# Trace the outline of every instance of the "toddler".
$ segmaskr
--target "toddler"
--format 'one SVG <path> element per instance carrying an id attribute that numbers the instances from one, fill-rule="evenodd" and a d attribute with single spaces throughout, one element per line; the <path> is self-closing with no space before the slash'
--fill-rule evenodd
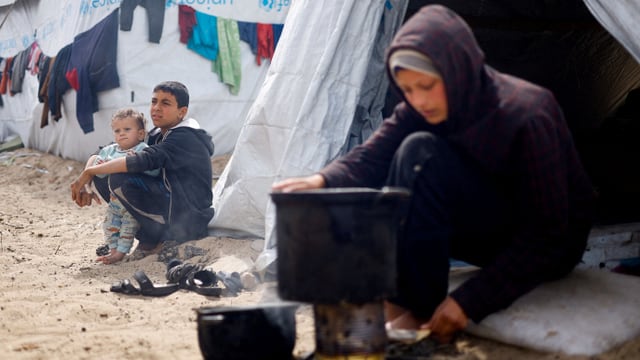
<path id="1" fill-rule="evenodd" d="M 90 159 L 89 163 L 95 165 L 141 151 L 148 146 L 144 141 L 146 133 L 145 126 L 146 121 L 142 113 L 130 108 L 126 108 L 117 111 L 112 118 L 111 125 L 115 142 L 102 148 L 99 153 Z M 103 227 L 105 238 L 109 251 L 106 255 L 98 256 L 96 261 L 106 264 L 111 264 L 121 261 L 132 247 L 135 235 L 139 228 L 139 224 L 133 216 L 126 210 L 121 202 L 111 193 Z M 159 169 L 144 172 L 148 175 L 155 176 L 159 175 Z M 95 175 L 103 178 L 106 175 Z"/>

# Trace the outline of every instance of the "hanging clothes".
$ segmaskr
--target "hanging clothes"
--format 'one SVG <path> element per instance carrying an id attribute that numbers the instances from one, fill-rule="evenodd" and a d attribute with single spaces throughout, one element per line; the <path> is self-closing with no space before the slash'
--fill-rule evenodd
<path id="1" fill-rule="evenodd" d="M 27 68 L 28 63 L 28 59 L 29 49 L 21 50 L 14 58 L 12 66 L 11 81 L 11 85 L 9 89 L 11 97 L 22 92 L 22 88 L 23 82 Z"/>
<path id="2" fill-rule="evenodd" d="M 77 92 L 76 114 L 79 124 L 85 134 L 94 131 L 93 115 L 98 109 L 98 92 L 109 90 L 120 86 L 117 65 L 118 21 L 119 8 L 110 14 L 90 29 L 77 35 L 72 43 L 71 54 L 67 68 L 66 77 Z"/>
<path id="3" fill-rule="evenodd" d="M 165 10 L 165 0 L 122 0 L 120 7 L 121 11 L 120 16 L 120 30 L 125 31 L 129 31 L 132 29 L 133 17 L 133 13 L 136 7 L 140 5 L 146 9 L 148 24 L 148 41 L 154 43 L 159 43 L 162 35 L 164 22 Z"/>
<path id="4" fill-rule="evenodd" d="M 0 57 L 0 82 L 3 75 L 4 70 L 6 62 L 6 59 L 2 57 Z M 2 107 L 4 106 L 2 97 L 0 95 L 0 107 Z"/>
<path id="5" fill-rule="evenodd" d="M 62 100 L 62 96 L 71 88 L 65 76 L 67 66 L 70 58 L 72 45 L 69 44 L 60 49 L 56 56 L 50 76 L 51 76 L 47 92 L 49 103 L 49 109 L 54 120 L 57 121 L 62 117 L 61 112 Z"/>
<path id="6" fill-rule="evenodd" d="M 195 12 L 196 20 L 196 24 L 193 28 L 192 34 L 187 44 L 187 47 L 204 57 L 210 60 L 216 60 L 219 50 L 218 45 L 217 17 L 197 11 Z"/>
<path id="7" fill-rule="evenodd" d="M 4 67 L 2 73 L 2 78 L 0 81 L 0 94 L 6 94 L 7 90 L 10 86 L 11 78 L 11 71 L 12 67 L 13 57 L 7 57 L 4 63 Z"/>
<path id="8" fill-rule="evenodd" d="M 31 44 L 28 60 L 27 70 L 29 70 L 31 75 L 37 75 L 39 71 L 40 58 L 43 54 L 40 48 L 36 42 Z"/>
<path id="9" fill-rule="evenodd" d="M 272 27 L 273 27 L 274 41 L 274 49 L 277 48 L 277 45 L 281 36 L 284 25 L 282 24 L 273 24 Z"/>
<path id="10" fill-rule="evenodd" d="M 271 60 L 274 52 L 274 40 L 273 27 L 271 24 L 267 24 L 257 23 L 257 29 L 258 45 L 256 57 L 256 63 L 260 65 L 263 58 Z"/>
<path id="11" fill-rule="evenodd" d="M 41 70 L 40 75 L 47 73 L 41 80 L 39 94 L 39 101 L 43 103 L 43 108 L 41 116 L 40 129 L 48 125 L 49 113 L 50 108 L 49 93 L 49 87 L 51 82 L 56 56 L 50 58 L 41 66 Z"/>
<path id="12" fill-rule="evenodd" d="M 38 88 L 38 101 L 42 104 L 44 101 L 43 92 L 44 84 L 45 86 L 45 81 L 49 75 L 51 62 L 52 62 L 52 58 L 42 54 L 38 64 L 38 71 L 37 76 L 39 85 Z"/>
<path id="13" fill-rule="evenodd" d="M 218 18 L 217 23 L 219 46 L 219 51 L 217 59 L 213 61 L 212 68 L 213 72 L 217 73 L 221 81 L 229 86 L 230 94 L 237 95 L 239 91 L 241 80 L 241 66 L 240 39 L 237 21 L 228 19 Z"/>
<path id="14" fill-rule="evenodd" d="M 180 43 L 187 44 L 193 32 L 193 28 L 197 23 L 195 15 L 195 10 L 191 7 L 187 5 L 179 5 L 179 16 L 178 21 L 180 33 Z"/>
<path id="15" fill-rule="evenodd" d="M 248 43 L 252 52 L 255 56 L 257 53 L 258 44 L 257 33 L 257 25 L 256 23 L 237 21 L 238 25 L 240 37 L 240 40 Z"/>

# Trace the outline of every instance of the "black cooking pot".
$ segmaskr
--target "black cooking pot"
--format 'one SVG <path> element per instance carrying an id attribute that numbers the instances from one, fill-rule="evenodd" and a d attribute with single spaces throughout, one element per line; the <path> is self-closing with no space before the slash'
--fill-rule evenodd
<path id="1" fill-rule="evenodd" d="M 199 347 L 205 360 L 251 360 L 260 359 L 287 360 L 292 359 L 292 353 L 295 343 L 296 333 L 295 314 L 298 304 L 292 303 L 273 303 L 253 306 L 235 306 L 231 307 L 221 306 L 202 307 L 196 310 L 197 314 L 197 326 Z"/>
<path id="2" fill-rule="evenodd" d="M 275 192 L 270 194 L 276 209 L 277 265 L 278 288 L 281 299 L 315 303 L 338 303 L 345 301 L 352 303 L 364 303 L 394 295 L 396 287 L 396 235 L 408 207 L 410 193 L 405 188 L 386 188 L 381 189 L 365 188 L 328 188 L 294 192 Z"/>

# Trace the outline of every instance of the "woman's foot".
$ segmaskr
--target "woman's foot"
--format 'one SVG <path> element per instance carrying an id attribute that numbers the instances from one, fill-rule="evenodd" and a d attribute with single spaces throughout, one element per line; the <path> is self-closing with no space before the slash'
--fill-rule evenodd
<path id="1" fill-rule="evenodd" d="M 426 322 L 421 319 L 414 317 L 412 313 L 406 309 L 398 305 L 389 302 L 385 302 L 384 305 L 385 321 L 386 319 L 385 327 L 388 329 L 418 329 L 423 322 Z"/>
<path id="2" fill-rule="evenodd" d="M 405 308 L 395 304 L 388 301 L 384 301 L 384 311 L 385 321 L 389 323 L 402 315 L 408 311 Z"/>
<path id="3" fill-rule="evenodd" d="M 414 317 L 412 313 L 407 311 L 398 317 L 391 321 L 388 321 L 385 325 L 387 329 L 406 329 L 415 330 L 419 328 L 424 322 Z"/>

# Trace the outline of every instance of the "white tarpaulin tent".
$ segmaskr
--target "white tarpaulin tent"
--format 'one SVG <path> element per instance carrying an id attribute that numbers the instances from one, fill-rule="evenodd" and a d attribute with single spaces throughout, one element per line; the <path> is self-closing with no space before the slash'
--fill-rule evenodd
<path id="1" fill-rule="evenodd" d="M 620 42 L 640 64 L 640 32 L 638 26 L 638 20 L 640 17 L 640 2 L 633 0 L 603 1 L 598 0 L 583 0 L 592 14 L 604 28 Z"/>
<path id="2" fill-rule="evenodd" d="M 197 11 L 216 16 L 240 21 L 270 24 L 283 24 L 289 7 L 289 0 L 265 2 L 250 0 L 221 1 L 217 0 L 179 0 L 166 2 L 162 35 L 159 43 L 149 42 L 147 11 L 140 5 L 134 10 L 131 31 L 118 31 L 117 64 L 121 87 L 98 93 L 99 111 L 93 114 L 95 131 L 84 134 L 76 119 L 76 94 L 74 90 L 68 91 L 63 98 L 62 118 L 58 121 L 49 121 L 49 125 L 40 128 L 42 105 L 37 99 L 38 81 L 36 75 L 26 74 L 21 92 L 13 96 L 3 95 L 4 106 L 0 108 L 0 142 L 17 134 L 27 146 L 67 158 L 83 161 L 100 146 L 112 141 L 109 118 L 118 107 L 131 106 L 147 114 L 153 85 L 166 80 L 176 80 L 187 84 L 191 97 L 189 115 L 197 120 L 213 137 L 217 156 L 232 151 L 246 115 L 256 96 L 270 62 L 264 60 L 259 67 L 247 42 L 241 42 L 242 81 L 238 95 L 232 95 L 229 90 L 211 70 L 211 62 L 179 42 L 178 5 L 188 5 Z M 74 36 L 91 28 L 120 6 L 121 0 L 64 0 L 58 1 L 20 0 L 0 8 L 0 19 L 6 19 L 0 30 L 0 57 L 12 57 L 36 41 L 45 55 L 55 56 L 62 47 L 73 42 Z"/>
<path id="3" fill-rule="evenodd" d="M 379 99 L 382 106 L 386 84 L 383 66 L 369 65 L 382 62 L 384 49 L 397 29 L 405 12 L 407 1 L 342 0 L 338 1 L 310 2 L 304 1 L 293 3 L 277 50 L 261 91 L 249 113 L 230 161 L 214 189 L 214 206 L 216 214 L 213 220 L 214 228 L 244 232 L 267 238 L 265 249 L 256 263 L 258 269 L 268 266 L 275 258 L 274 210 L 269 200 L 270 185 L 280 178 L 313 173 L 340 154 L 347 139 L 351 137 L 350 131 L 357 109 L 372 109 L 371 105 L 363 104 L 358 101 L 367 95 L 367 89 L 382 89 L 382 99 L 375 95 L 368 99 L 374 104 Z M 375 78 L 374 86 L 367 86 L 365 79 Z M 380 108 L 376 116 L 381 117 Z"/>

